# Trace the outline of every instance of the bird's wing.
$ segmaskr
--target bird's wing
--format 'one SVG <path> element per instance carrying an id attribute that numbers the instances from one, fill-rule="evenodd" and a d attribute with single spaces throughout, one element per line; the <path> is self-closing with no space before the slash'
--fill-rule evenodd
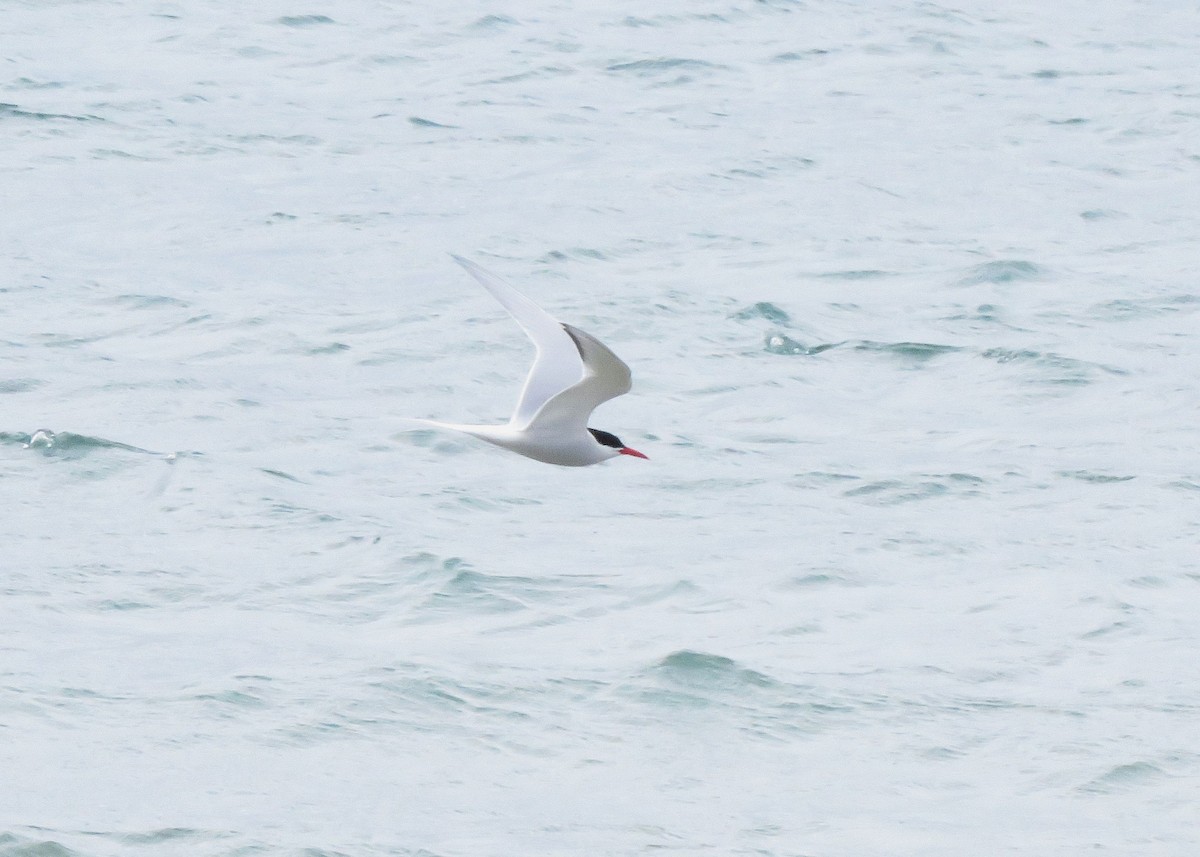
<path id="1" fill-rule="evenodd" d="M 562 328 L 576 347 L 583 364 L 583 376 L 581 380 L 549 399 L 536 413 L 527 427 L 532 432 L 552 431 L 557 432 L 586 431 L 588 419 L 594 409 L 604 402 L 630 391 L 632 385 L 631 372 L 627 365 L 602 343 L 591 335 L 570 325 L 562 324 Z"/>
<path id="2" fill-rule="evenodd" d="M 585 378 L 585 365 L 579 348 L 562 324 L 498 277 L 466 259 L 452 254 L 454 259 L 502 304 L 532 340 L 537 352 L 509 424 L 515 428 L 525 428 L 532 422 L 535 416 L 552 398 L 579 383 Z"/>

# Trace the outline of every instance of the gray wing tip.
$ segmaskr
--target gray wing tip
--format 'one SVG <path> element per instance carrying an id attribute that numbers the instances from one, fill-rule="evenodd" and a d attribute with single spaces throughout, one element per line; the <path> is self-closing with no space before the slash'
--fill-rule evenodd
<path id="1" fill-rule="evenodd" d="M 580 358 L 586 365 L 586 361 L 583 344 L 577 334 L 577 329 L 568 324 L 562 322 L 558 322 L 559 326 L 565 331 L 571 340 L 579 354 Z"/>
<path id="2" fill-rule="evenodd" d="M 587 332 L 565 323 L 558 322 L 568 335 L 577 349 L 584 367 L 585 374 L 597 372 L 596 362 L 609 361 L 609 369 L 616 371 L 622 379 L 620 383 L 626 393 L 632 388 L 632 373 L 627 364 L 602 342 Z"/>
<path id="3" fill-rule="evenodd" d="M 476 279 L 482 282 L 489 280 L 499 280 L 500 278 L 476 263 L 466 258 L 453 253 L 449 253 L 450 257 Z"/>

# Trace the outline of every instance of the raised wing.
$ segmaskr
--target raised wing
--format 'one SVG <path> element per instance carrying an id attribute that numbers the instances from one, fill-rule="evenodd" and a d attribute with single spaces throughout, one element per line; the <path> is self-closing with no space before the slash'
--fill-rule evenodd
<path id="1" fill-rule="evenodd" d="M 548 400 L 534 416 L 528 428 L 531 432 L 554 431 L 586 431 L 588 419 L 594 409 L 604 402 L 629 392 L 632 385 L 631 372 L 627 365 L 602 343 L 591 335 L 570 325 L 562 324 L 562 328 L 576 347 L 583 364 L 583 376 L 580 381 Z"/>
<path id="2" fill-rule="evenodd" d="M 534 417 L 552 398 L 580 382 L 585 375 L 585 368 L 580 349 L 562 324 L 498 277 L 466 259 L 452 254 L 452 258 L 462 266 L 505 307 L 534 343 L 537 353 L 533 364 L 527 376 L 510 423 L 514 428 L 523 429 L 533 421 Z"/>

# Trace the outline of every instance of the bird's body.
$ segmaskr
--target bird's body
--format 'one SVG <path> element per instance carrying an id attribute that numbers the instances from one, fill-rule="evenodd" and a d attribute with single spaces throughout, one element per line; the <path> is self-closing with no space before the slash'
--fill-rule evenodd
<path id="1" fill-rule="evenodd" d="M 423 420 L 425 424 L 461 432 L 542 462 L 564 466 L 588 466 L 622 455 L 646 458 L 642 453 L 625 446 L 612 434 L 587 427 L 588 416 L 600 404 L 631 390 L 631 371 L 612 351 L 586 332 L 559 322 L 506 283 L 468 260 L 453 257 L 506 308 L 535 344 L 538 352 L 510 421 L 504 425 L 472 425 Z"/>
<path id="2" fill-rule="evenodd" d="M 508 425 L 469 425 L 427 421 L 430 425 L 461 432 L 541 462 L 564 466 L 585 466 L 602 462 L 621 454 L 619 450 L 601 445 L 591 435 L 545 436 L 515 429 Z"/>

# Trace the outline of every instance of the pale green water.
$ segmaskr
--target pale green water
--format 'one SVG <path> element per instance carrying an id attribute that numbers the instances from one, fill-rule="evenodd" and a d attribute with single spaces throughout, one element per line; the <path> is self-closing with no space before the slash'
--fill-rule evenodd
<path id="1" fill-rule="evenodd" d="M 0 312 L 0 499 L 4 509 L 0 645 L 0 857 L 154 854 L 457 855 L 682 853 L 792 855 L 1193 854 L 1197 750 L 1197 337 L 1194 16 L 1169 4 L 1009 5 L 1000 11 L 775 3 L 575 8 L 536 2 L 469 12 L 427 7 L 166 6 L 132 2 L 16 5 L 7 10 L 0 143 L 5 193 Z M 462 438 L 402 430 L 404 417 L 502 421 L 531 355 L 518 329 L 445 255 L 453 250 L 496 270 L 557 316 L 599 336 L 634 368 L 634 393 L 607 405 L 592 421 L 651 456 L 582 470 L 553 469 Z"/>

